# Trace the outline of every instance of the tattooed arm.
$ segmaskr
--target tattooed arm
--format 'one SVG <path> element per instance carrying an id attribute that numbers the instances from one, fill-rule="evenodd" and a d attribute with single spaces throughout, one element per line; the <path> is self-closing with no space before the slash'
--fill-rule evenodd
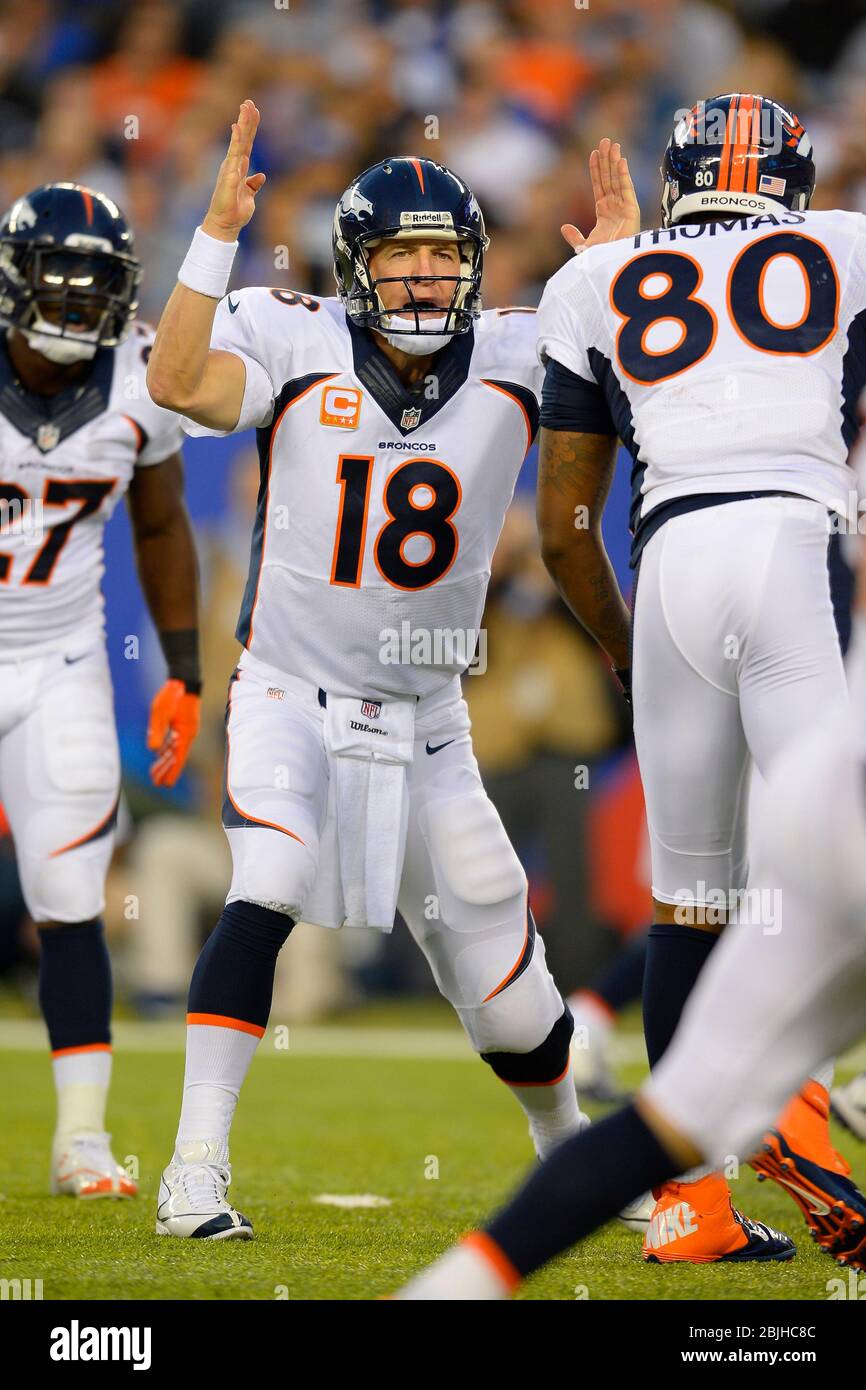
<path id="1" fill-rule="evenodd" d="M 606 652 L 615 668 L 622 671 L 629 666 L 630 616 L 605 549 L 601 532 L 601 518 L 613 475 L 618 443 L 616 436 L 542 429 L 537 504 L 539 530 L 544 561 L 569 609 Z"/>

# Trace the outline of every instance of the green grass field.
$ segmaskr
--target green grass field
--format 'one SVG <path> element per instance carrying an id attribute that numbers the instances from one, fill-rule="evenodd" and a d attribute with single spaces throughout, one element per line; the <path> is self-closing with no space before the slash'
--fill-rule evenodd
<path id="1" fill-rule="evenodd" d="M 200 1244 L 155 1237 L 154 1214 L 159 1172 L 171 1153 L 183 1068 L 181 1024 L 119 1029 L 109 1122 L 118 1159 L 137 1156 L 142 1196 L 137 1202 L 86 1204 L 46 1195 L 53 1101 L 49 1064 L 31 1024 L 0 1024 L 0 1066 L 4 1080 L 4 1123 L 0 1132 L 0 1278 L 42 1279 L 44 1299 L 368 1299 L 393 1290 L 499 1204 L 526 1169 L 531 1158 L 524 1120 L 503 1085 L 465 1053 L 461 1037 L 438 1011 L 425 1009 L 408 1032 L 406 1011 L 351 1020 L 351 1026 L 291 1031 L 285 1052 L 266 1037 L 251 1070 L 233 1131 L 233 1200 L 255 1223 L 255 1241 Z M 796 1208 L 781 1191 L 744 1170 L 733 1190 L 744 1211 L 789 1231 L 798 1242 L 797 1258 L 783 1266 L 652 1267 L 641 1263 L 639 1237 L 613 1223 L 528 1282 L 520 1296 L 529 1299 L 827 1299 L 827 1281 L 841 1273 L 810 1241 Z M 387 1207 L 347 1210 L 315 1203 L 319 1194 L 372 1194 L 389 1199 Z M 866 1149 L 836 1133 L 860 1183 L 866 1183 Z M 629 1083 L 639 1080 L 642 1069 L 635 1061 L 621 1071 Z M 16 1029 L 27 1034 L 27 1046 L 19 1046 Z"/>

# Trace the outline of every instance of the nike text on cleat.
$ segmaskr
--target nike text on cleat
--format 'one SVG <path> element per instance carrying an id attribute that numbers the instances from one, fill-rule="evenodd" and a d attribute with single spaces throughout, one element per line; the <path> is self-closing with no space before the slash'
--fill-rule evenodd
<path id="1" fill-rule="evenodd" d="M 110 1135 L 102 1132 L 83 1132 L 64 1138 L 55 1138 L 52 1155 L 51 1192 L 55 1195 L 65 1195 L 85 1199 L 108 1198 L 129 1198 L 137 1196 L 138 1186 L 114 1159 L 110 1146 Z"/>
<path id="2" fill-rule="evenodd" d="M 232 1207 L 226 1197 L 231 1175 L 229 1163 L 214 1161 L 222 1146 L 205 1141 L 181 1145 L 181 1161 L 174 1161 L 167 1166 L 161 1178 L 157 1209 L 156 1234 L 176 1237 L 203 1239 L 253 1238 L 253 1229 L 248 1219 Z"/>
<path id="3" fill-rule="evenodd" d="M 646 1233 L 642 1254 L 644 1260 L 653 1263 L 688 1262 L 695 1263 L 756 1261 L 761 1262 L 787 1260 L 795 1254 L 795 1247 L 789 1237 L 760 1222 L 749 1219 L 733 1208 L 727 1184 L 717 1175 L 713 1174 L 692 1183 L 668 1183 L 656 1191 L 656 1205 Z"/>
<path id="4" fill-rule="evenodd" d="M 814 1239 L 825 1252 L 841 1261 L 859 1268 L 866 1267 L 866 1198 L 846 1174 L 820 1165 L 794 1151 L 780 1131 L 773 1129 L 765 1135 L 761 1150 L 751 1161 L 760 1181 L 769 1178 L 784 1188 L 799 1206 Z"/>

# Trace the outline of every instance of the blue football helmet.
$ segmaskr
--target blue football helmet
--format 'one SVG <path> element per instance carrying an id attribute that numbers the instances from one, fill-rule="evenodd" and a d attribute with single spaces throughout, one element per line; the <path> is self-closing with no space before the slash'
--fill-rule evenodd
<path id="1" fill-rule="evenodd" d="M 662 217 L 664 227 L 705 214 L 756 215 L 783 209 L 801 211 L 808 207 L 816 179 L 811 140 L 796 115 L 770 98 L 744 93 L 733 93 L 698 102 L 677 124 L 664 155 L 662 167 Z"/>
<path id="2" fill-rule="evenodd" d="M 391 157 L 362 172 L 344 192 L 335 211 L 333 234 L 334 269 L 338 292 L 350 319 L 359 326 L 404 334 L 436 336 L 465 333 L 481 310 L 480 290 L 484 252 L 489 244 L 479 204 L 465 182 L 443 165 L 427 158 Z M 460 275 L 431 277 L 454 285 L 444 322 L 433 329 L 424 328 L 410 276 L 371 277 L 368 253 L 379 240 L 395 237 L 418 240 L 443 239 L 457 242 L 460 253 Z M 393 329 L 378 292 L 379 284 L 401 281 L 406 287 L 406 310 L 414 319 L 414 327 Z"/>
<path id="3" fill-rule="evenodd" d="M 0 323 L 37 336 L 42 343 L 52 338 L 89 347 L 90 354 L 98 347 L 114 347 L 125 338 L 137 307 L 137 293 L 143 270 L 133 251 L 133 234 L 125 218 L 113 201 L 100 192 L 72 183 L 47 184 L 16 200 L 0 222 Z"/>

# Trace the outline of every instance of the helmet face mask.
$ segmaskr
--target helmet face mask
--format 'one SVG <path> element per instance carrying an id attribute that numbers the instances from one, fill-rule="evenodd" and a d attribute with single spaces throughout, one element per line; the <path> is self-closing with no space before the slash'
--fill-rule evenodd
<path id="1" fill-rule="evenodd" d="M 797 116 L 771 99 L 751 94 L 733 93 L 699 102 L 678 121 L 665 152 L 660 172 L 663 182 L 661 206 L 663 227 L 703 217 L 758 215 L 782 211 L 801 211 L 808 207 L 814 189 L 815 175 L 811 141 Z"/>
<path id="2" fill-rule="evenodd" d="M 132 234 L 118 208 L 101 194 L 69 184 L 46 185 L 14 204 L 0 225 L 0 323 L 21 331 L 39 352 L 57 342 L 57 351 L 45 351 L 54 361 L 67 363 L 92 357 L 98 347 L 115 347 L 125 338 L 137 307 L 137 290 L 142 277 L 141 265 L 132 253 Z"/>
<path id="3" fill-rule="evenodd" d="M 410 340 L 427 338 L 430 351 L 441 345 L 443 339 L 468 331 L 481 309 L 480 287 L 484 252 L 488 244 L 480 208 L 467 186 L 455 174 L 430 159 L 394 158 L 365 171 L 342 196 L 335 212 L 333 243 L 335 276 L 340 296 L 353 323 L 388 335 Z M 369 259 L 381 242 L 396 240 L 412 243 L 446 241 L 458 245 L 460 273 L 428 275 L 372 275 Z M 386 308 L 380 293 L 380 286 L 401 283 L 405 291 L 402 308 Z M 417 286 L 434 283 L 451 286 L 448 304 L 433 303 Z M 421 316 L 425 314 L 435 314 L 435 322 Z"/>

